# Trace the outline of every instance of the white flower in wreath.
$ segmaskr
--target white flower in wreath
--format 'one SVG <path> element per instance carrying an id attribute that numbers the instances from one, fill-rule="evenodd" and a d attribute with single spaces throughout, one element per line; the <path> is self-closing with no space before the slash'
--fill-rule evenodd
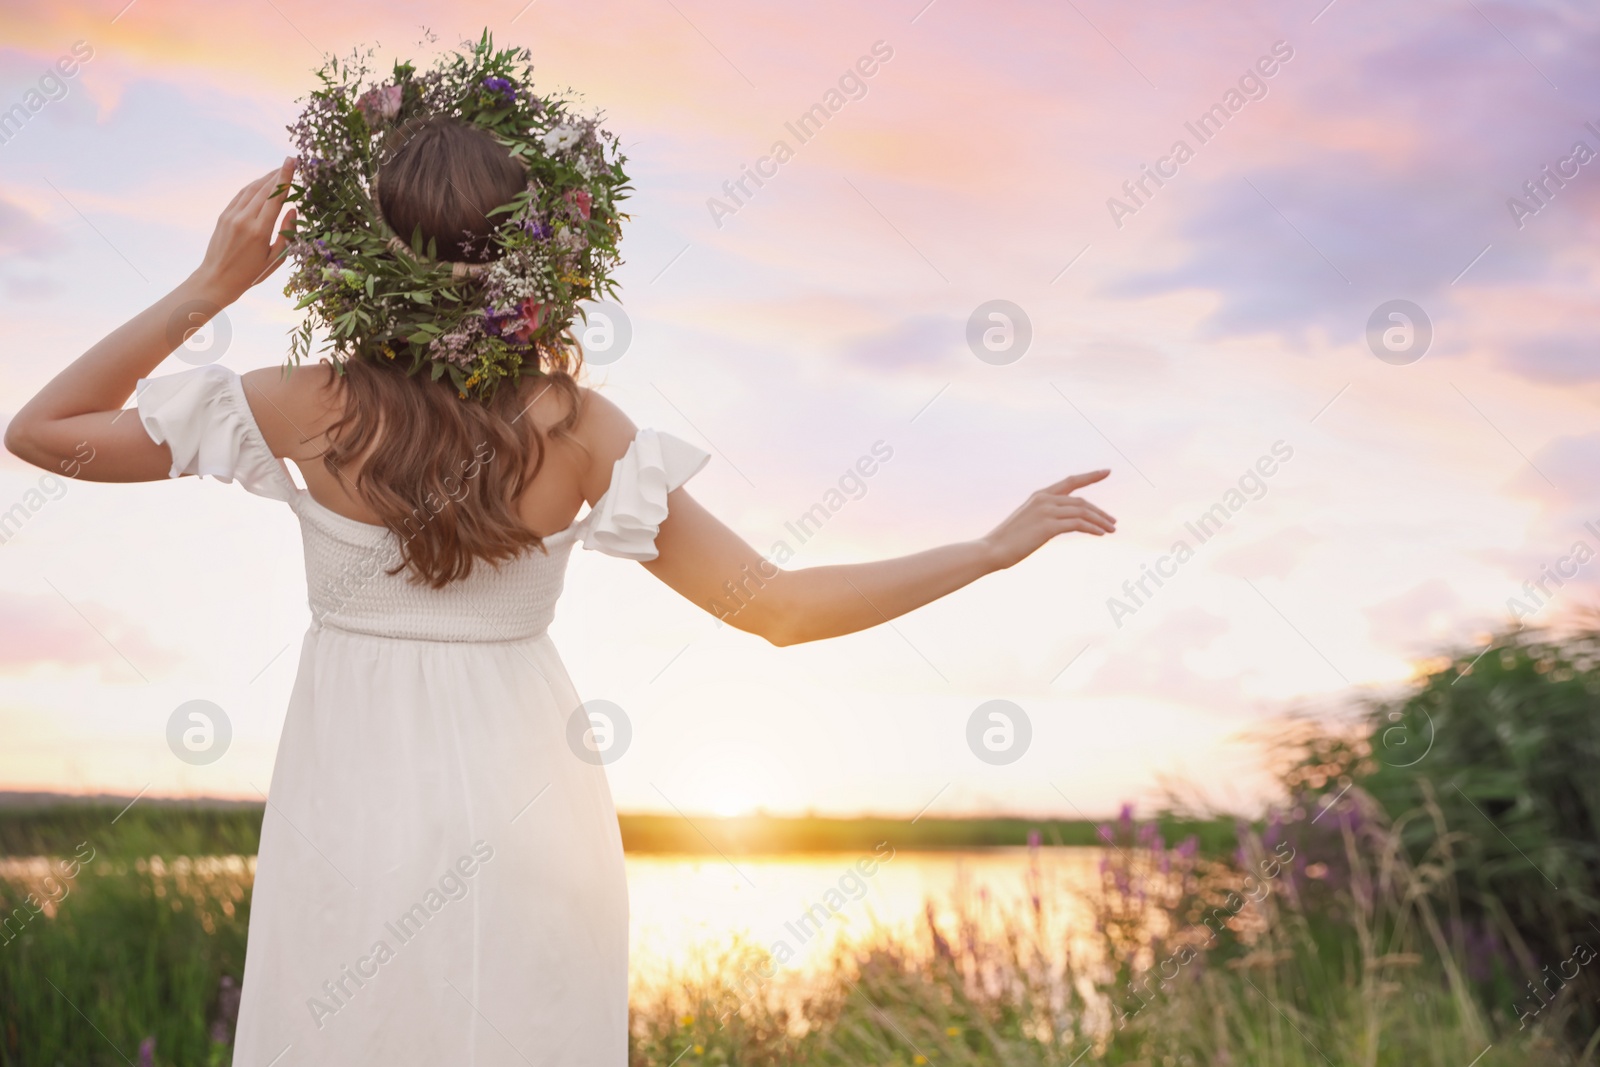
<path id="1" fill-rule="evenodd" d="M 552 129 L 543 137 L 543 144 L 546 150 L 553 153 L 564 151 L 577 143 L 580 137 L 580 132 L 576 127 L 562 125 Z"/>

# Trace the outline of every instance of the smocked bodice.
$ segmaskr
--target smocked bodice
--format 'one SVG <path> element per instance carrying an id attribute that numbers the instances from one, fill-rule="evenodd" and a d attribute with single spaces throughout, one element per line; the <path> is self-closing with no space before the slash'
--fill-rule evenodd
<path id="1" fill-rule="evenodd" d="M 574 539 L 571 528 L 544 540 L 544 551 L 530 550 L 496 567 L 479 560 L 468 576 L 437 589 L 410 579 L 405 569 L 389 573 L 401 560 L 399 539 L 386 528 L 355 521 L 330 511 L 303 493 L 293 502 L 300 519 L 312 623 L 375 636 L 443 641 L 498 641 L 529 638 L 545 632 L 553 618 Z"/>
<path id="2" fill-rule="evenodd" d="M 544 539 L 543 550 L 529 550 L 497 567 L 478 560 L 468 576 L 438 589 L 410 580 L 407 569 L 389 573 L 401 559 L 399 537 L 389 529 L 347 518 L 319 503 L 293 482 L 283 461 L 273 455 L 254 420 L 238 375 L 224 366 L 213 365 L 139 382 L 136 397 L 141 422 L 155 442 L 168 444 L 173 456 L 172 477 L 193 473 L 241 483 L 248 491 L 288 503 L 300 518 L 312 625 L 387 638 L 455 642 L 495 642 L 527 639 L 544 633 L 552 620 L 574 544 L 626 559 L 655 559 L 655 536 L 667 513 L 667 494 L 704 466 L 710 454 L 668 433 L 642 428 L 615 464 L 607 491 L 570 527 Z"/>

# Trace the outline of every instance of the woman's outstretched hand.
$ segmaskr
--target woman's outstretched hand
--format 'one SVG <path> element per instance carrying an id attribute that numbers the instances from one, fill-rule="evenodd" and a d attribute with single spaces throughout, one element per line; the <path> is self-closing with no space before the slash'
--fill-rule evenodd
<path id="1" fill-rule="evenodd" d="M 296 216 L 296 209 L 290 208 L 280 227 L 277 222 L 297 160 L 290 156 L 279 166 L 241 189 L 220 215 L 196 279 L 224 305 L 234 301 L 278 268 L 288 241 L 286 231 L 292 231 Z"/>
<path id="2" fill-rule="evenodd" d="M 1109 476 L 1109 468 L 1096 471 L 1074 475 L 1034 493 L 1013 513 L 981 540 L 995 553 L 998 568 L 1007 568 L 1026 558 L 1048 541 L 1060 534 L 1076 532 L 1100 536 L 1115 532 L 1116 519 L 1100 508 L 1072 494 Z"/>

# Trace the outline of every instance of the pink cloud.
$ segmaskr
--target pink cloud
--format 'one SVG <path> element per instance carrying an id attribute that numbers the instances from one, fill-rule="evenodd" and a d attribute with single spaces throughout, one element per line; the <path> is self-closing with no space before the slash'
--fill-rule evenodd
<path id="1" fill-rule="evenodd" d="M 19 673 L 46 665 L 70 668 L 96 667 L 111 680 L 122 680 L 163 670 L 177 661 L 175 655 L 149 642 L 140 631 L 138 623 L 89 599 L 71 604 L 53 594 L 9 594 L 6 613 L 0 614 L 0 671 Z"/>
<path id="2" fill-rule="evenodd" d="M 26 208 L 0 195 L 0 256 L 13 256 L 36 260 L 44 259 L 60 250 L 64 238 L 57 229 L 37 217 Z"/>

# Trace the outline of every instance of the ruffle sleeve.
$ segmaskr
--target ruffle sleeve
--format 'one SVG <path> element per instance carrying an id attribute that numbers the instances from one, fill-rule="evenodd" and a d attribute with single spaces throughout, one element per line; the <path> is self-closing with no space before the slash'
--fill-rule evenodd
<path id="1" fill-rule="evenodd" d="M 668 515 L 667 495 L 699 471 L 710 458 L 709 453 L 669 433 L 646 428 L 640 430 L 624 455 L 615 462 L 608 488 L 585 517 L 578 535 L 585 547 L 613 556 L 641 561 L 653 560 L 659 555 L 654 542 L 661 523 Z"/>
<path id="2" fill-rule="evenodd" d="M 213 364 L 161 377 L 138 379 L 135 397 L 140 422 L 155 444 L 167 444 L 173 457 L 170 476 L 199 475 L 237 483 L 255 494 L 291 503 L 298 490 L 281 459 L 274 456 L 260 431 L 246 399 L 240 375 L 224 366 Z"/>

